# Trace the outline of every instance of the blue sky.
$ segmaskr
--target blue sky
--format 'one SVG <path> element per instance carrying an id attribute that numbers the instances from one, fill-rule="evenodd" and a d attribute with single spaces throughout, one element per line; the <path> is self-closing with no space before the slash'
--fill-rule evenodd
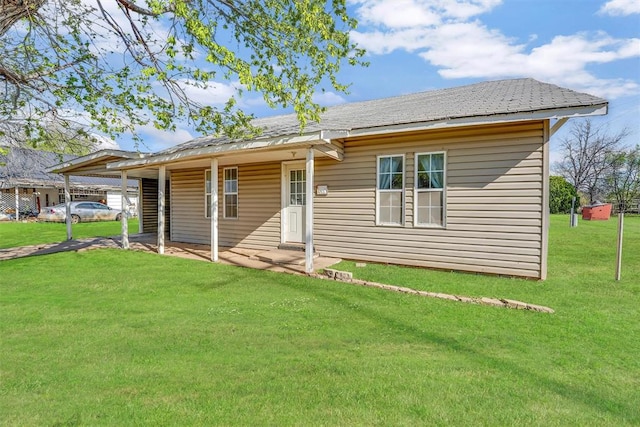
<path id="1" fill-rule="evenodd" d="M 352 83 L 348 94 L 325 93 L 316 100 L 326 106 L 342 103 L 372 99 L 505 78 L 529 77 L 606 98 L 610 101 L 609 115 L 595 120 L 599 124 L 608 124 L 614 132 L 625 127 L 633 131 L 626 143 L 633 144 L 640 143 L 640 1 L 634 0 L 347 0 L 351 15 L 359 21 L 358 29 L 352 34 L 353 40 L 367 50 L 368 68 L 344 68 L 340 75 L 343 82 Z M 149 126 L 138 130 L 147 145 L 140 150 L 156 151 L 199 136 L 186 126 L 179 126 L 176 132 L 160 132 Z M 194 90 L 192 96 L 207 100 L 224 100 L 234 89 L 234 82 L 220 82 L 205 90 Z M 284 113 L 267 108 L 257 94 L 250 94 L 240 102 L 243 108 L 259 117 Z M 558 158 L 555 148 L 558 141 L 571 126 L 570 120 L 552 142 L 552 161 Z M 117 141 L 122 149 L 134 149 L 131 139 L 125 136 Z"/>

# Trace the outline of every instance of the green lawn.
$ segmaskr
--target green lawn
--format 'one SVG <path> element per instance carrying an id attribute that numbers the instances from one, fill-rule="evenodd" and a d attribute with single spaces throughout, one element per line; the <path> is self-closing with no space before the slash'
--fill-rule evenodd
<path id="1" fill-rule="evenodd" d="M 66 240 L 66 224 L 62 223 L 44 222 L 0 222 L 0 249 L 18 246 L 60 242 Z M 103 237 L 109 237 L 121 234 L 121 223 L 118 221 L 104 221 L 98 222 L 79 223 L 72 225 L 72 230 L 73 238 L 82 238 L 102 236 Z M 138 219 L 130 219 L 128 222 L 129 233 L 138 233 Z"/>
<path id="2" fill-rule="evenodd" d="M 543 282 L 370 265 L 361 269 L 346 261 L 339 266 L 367 279 L 442 292 L 512 298 L 555 308 L 553 315 L 444 301 L 333 282 L 141 253 L 110 250 L 65 253 L 0 262 L 0 423 L 7 425 L 533 425 L 640 425 L 640 416 L 640 234 L 640 218 L 627 218 L 623 280 L 614 282 L 616 221 L 583 223 L 570 230 L 567 216 L 552 217 L 549 279 Z"/>

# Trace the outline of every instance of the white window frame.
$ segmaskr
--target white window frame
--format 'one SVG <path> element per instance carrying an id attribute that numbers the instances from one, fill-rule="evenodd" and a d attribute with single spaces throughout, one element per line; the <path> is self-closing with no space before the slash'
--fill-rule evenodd
<path id="1" fill-rule="evenodd" d="M 405 153 L 401 154 L 396 154 L 380 155 L 376 156 L 376 174 L 375 178 L 376 200 L 376 226 L 395 227 L 403 227 L 405 223 L 405 215 L 406 211 L 405 202 L 406 168 Z M 386 189 L 382 190 L 379 188 L 380 172 L 380 158 L 392 158 L 395 157 L 402 157 L 402 189 Z M 401 219 L 400 223 L 385 223 L 380 220 L 380 193 L 392 193 L 394 192 L 401 192 Z"/>
<path id="2" fill-rule="evenodd" d="M 213 194 L 211 192 L 207 192 L 207 175 L 209 175 L 210 188 L 211 188 L 212 182 L 211 169 L 206 169 L 204 173 L 204 191 L 205 195 L 204 200 L 204 208 L 205 218 L 211 218 L 210 206 L 211 206 L 210 198 Z"/>
<path id="3" fill-rule="evenodd" d="M 228 219 L 239 219 L 239 174 L 238 167 L 236 166 L 234 167 L 229 167 L 223 168 L 223 174 L 222 178 L 223 188 L 223 218 Z M 235 170 L 236 192 L 227 192 L 226 185 L 227 180 L 226 177 L 226 170 Z M 226 195 L 236 195 L 236 209 L 235 216 L 227 216 L 226 205 Z"/>
<path id="4" fill-rule="evenodd" d="M 414 184 L 413 205 L 414 227 L 419 228 L 437 228 L 441 229 L 446 228 L 447 218 L 446 212 L 447 182 L 447 155 L 446 151 L 434 151 L 428 152 L 415 153 L 414 162 Z M 438 154 L 443 154 L 443 181 L 441 189 L 426 189 L 418 188 L 418 183 L 419 165 L 418 160 L 419 156 L 430 155 L 435 155 Z M 442 192 L 442 224 L 420 223 L 418 221 L 418 194 L 426 192 Z"/>

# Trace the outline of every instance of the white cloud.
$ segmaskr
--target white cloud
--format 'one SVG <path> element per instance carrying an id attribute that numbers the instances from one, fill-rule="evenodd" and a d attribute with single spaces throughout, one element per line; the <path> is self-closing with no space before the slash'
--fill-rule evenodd
<path id="1" fill-rule="evenodd" d="M 321 92 L 313 94 L 313 101 L 318 104 L 324 106 L 331 106 L 341 104 L 347 101 L 341 96 L 333 92 L 327 92 L 319 93 Z"/>
<path id="2" fill-rule="evenodd" d="M 110 138 L 94 133 L 90 133 L 91 137 L 98 141 L 94 151 L 100 151 L 98 150 L 108 149 L 119 150 L 120 148 L 117 142 Z"/>
<path id="3" fill-rule="evenodd" d="M 640 2 L 637 0 L 610 0 L 603 5 L 599 11 L 599 13 L 603 14 L 607 14 L 613 16 L 627 16 L 633 14 L 640 14 Z"/>
<path id="4" fill-rule="evenodd" d="M 205 105 L 223 105 L 233 96 L 238 96 L 238 92 L 243 86 L 238 82 L 225 83 L 215 82 L 209 82 L 204 88 L 201 83 L 198 83 L 193 80 L 181 79 L 176 81 L 177 82 L 190 100 Z"/>
<path id="5" fill-rule="evenodd" d="M 440 23 L 440 16 L 436 13 L 421 5 L 419 1 L 413 0 L 379 0 L 373 1 L 361 2 L 359 13 L 362 21 L 366 23 L 383 25 L 390 28 L 401 28 L 412 27 L 418 25 L 434 25 Z"/>
<path id="6" fill-rule="evenodd" d="M 400 49 L 418 55 L 436 67 L 443 78 L 496 78 L 531 77 L 609 98 L 613 98 L 639 92 L 640 86 L 637 82 L 620 78 L 602 79 L 592 73 L 590 66 L 640 57 L 640 38 L 617 39 L 603 32 L 583 33 L 554 37 L 550 42 L 536 46 L 537 36 L 530 36 L 525 43 L 509 37 L 496 29 L 489 28 L 476 18 L 469 20 L 464 19 L 489 10 L 497 5 L 498 1 L 474 2 L 450 2 L 431 0 L 402 0 L 414 7 L 426 8 L 440 14 L 440 24 L 434 24 L 435 18 L 421 23 L 406 22 L 413 25 L 401 26 L 395 24 L 405 13 L 388 7 L 389 0 L 358 1 L 357 14 L 364 16 L 365 21 L 375 24 L 366 31 L 356 31 L 352 33 L 353 40 L 372 54 L 386 54 Z M 377 19 L 370 14 L 377 10 L 386 13 Z"/>
<path id="7" fill-rule="evenodd" d="M 456 19 L 467 19 L 490 11 L 494 8 L 502 3 L 502 0 L 470 0 L 464 1 L 456 0 L 458 1 L 443 0 L 435 3 L 442 5 L 447 16 Z"/>
<path id="8" fill-rule="evenodd" d="M 178 128 L 174 131 L 159 130 L 151 124 L 136 127 L 136 132 L 142 136 L 143 138 L 145 149 L 155 152 L 193 139 L 193 135 L 186 129 L 182 128 Z"/>
<path id="9" fill-rule="evenodd" d="M 381 25 L 391 28 L 406 28 L 418 26 L 428 26 L 437 25 L 446 21 L 464 20 L 487 12 L 501 4 L 503 0 L 369 0 L 353 0 L 349 2 L 358 6 L 359 21 L 364 24 Z"/>

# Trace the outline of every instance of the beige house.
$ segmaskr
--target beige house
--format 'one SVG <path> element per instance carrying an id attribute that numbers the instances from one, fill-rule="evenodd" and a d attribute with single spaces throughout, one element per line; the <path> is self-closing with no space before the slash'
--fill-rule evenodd
<path id="1" fill-rule="evenodd" d="M 254 120 L 254 124 L 264 130 L 261 136 L 249 141 L 204 136 L 152 155 L 116 152 L 100 152 L 62 164 L 54 171 L 69 175 L 95 174 L 141 179 L 142 232 L 158 232 L 159 251 L 163 252 L 165 236 L 172 241 L 212 245 L 211 260 L 218 260 L 218 247 L 268 249 L 280 246 L 299 246 L 306 251 L 306 271 L 313 271 L 313 253 L 348 259 L 544 279 L 547 271 L 549 139 L 568 118 L 606 114 L 608 103 L 603 99 L 527 78 L 491 82 L 330 107 L 322 116 L 320 123 L 310 123 L 301 134 L 295 114 Z"/>

